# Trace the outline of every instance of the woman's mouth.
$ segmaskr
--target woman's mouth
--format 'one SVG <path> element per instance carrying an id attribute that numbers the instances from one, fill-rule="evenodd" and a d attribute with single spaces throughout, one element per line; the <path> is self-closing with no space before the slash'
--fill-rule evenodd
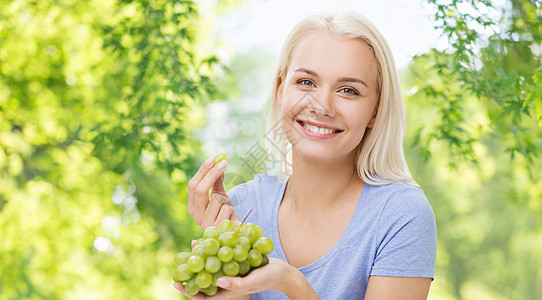
<path id="1" fill-rule="evenodd" d="M 309 123 L 305 121 L 297 120 L 297 123 L 303 128 L 305 133 L 311 137 L 320 139 L 323 138 L 330 138 L 343 131 L 343 130 L 327 127 L 329 126 L 317 126 L 313 123 Z"/>

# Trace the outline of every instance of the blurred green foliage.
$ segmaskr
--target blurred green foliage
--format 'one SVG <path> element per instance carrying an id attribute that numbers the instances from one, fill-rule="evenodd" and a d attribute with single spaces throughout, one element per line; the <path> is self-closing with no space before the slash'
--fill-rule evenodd
<path id="1" fill-rule="evenodd" d="M 146 299 L 180 295 L 171 286 L 172 258 L 175 252 L 186 249 L 199 229 L 186 212 L 185 182 L 197 169 L 201 160 L 201 144 L 191 133 L 204 123 L 203 107 L 209 100 L 220 96 L 213 82 L 214 72 L 221 67 L 216 58 L 196 50 L 199 19 L 196 5 L 191 1 L 113 1 L 99 0 L 85 1 L 66 0 L 62 1 L 1 1 L 0 6 L 0 217 L 0 274 L 0 299 L 40 299 L 83 298 Z"/>
<path id="2" fill-rule="evenodd" d="M 542 295 L 542 224 L 542 7 L 541 1 L 517 0 L 508 1 L 501 7 L 494 1 L 450 1 L 428 0 L 434 9 L 437 27 L 449 41 L 450 46 L 442 51 L 433 50 L 414 59 L 407 70 L 402 73 L 408 122 L 406 146 L 408 162 L 414 176 L 426 193 L 435 211 L 438 229 L 437 278 L 433 284 L 432 297 L 446 299 L 539 299 Z"/>
<path id="3" fill-rule="evenodd" d="M 542 279 L 542 255 L 539 250 L 542 246 L 542 164 L 541 158 L 533 158 L 531 162 L 523 157 L 512 159 L 506 149 L 509 142 L 500 134 L 487 131 L 501 121 L 493 120 L 488 116 L 494 108 L 464 90 L 462 96 L 465 102 L 460 113 L 465 117 L 464 126 L 466 132 L 458 134 L 464 138 L 469 131 L 480 135 L 470 146 L 476 161 L 453 152 L 447 139 L 435 139 L 428 150 L 418 139 L 418 128 L 429 129 L 449 116 L 440 114 L 444 101 L 419 91 L 405 98 L 408 124 L 405 143 L 407 159 L 413 176 L 424 190 L 434 210 L 437 222 L 438 245 L 437 271 L 430 299 L 537 299 L 542 293 L 539 283 Z M 437 75 L 438 71 L 433 68 L 433 54 L 416 60 L 402 74 L 402 83 L 406 93 L 429 82 L 435 86 L 444 86 L 458 94 L 462 92 L 461 82 Z M 540 135 L 540 129 L 535 121 L 530 128 L 534 138 Z M 481 127 L 482 133 L 475 131 Z M 426 150 L 431 154 L 428 159 Z"/>
<path id="4" fill-rule="evenodd" d="M 504 5 L 488 0 L 451 1 L 429 0 L 428 2 L 435 10 L 434 18 L 437 23 L 436 27 L 448 39 L 450 47 L 442 51 L 433 51 L 424 56 L 432 57 L 431 65 L 440 78 L 445 78 L 447 82 L 456 82 L 455 86 L 448 84 L 436 85 L 430 80 L 416 87 L 439 103 L 440 121 L 429 127 L 419 128 L 416 139 L 425 149 L 427 154 L 432 141 L 446 141 L 452 154 L 477 160 L 472 146 L 484 135 L 497 134 L 503 139 L 506 151 L 510 153 L 512 159 L 519 155 L 531 162 L 541 155 L 540 129 L 542 119 L 542 2 L 534 0 L 507 0 Z M 470 101 L 481 101 L 486 109 L 487 121 L 492 125 L 475 128 L 466 124 L 471 121 L 465 111 L 471 96 L 476 96 Z"/>

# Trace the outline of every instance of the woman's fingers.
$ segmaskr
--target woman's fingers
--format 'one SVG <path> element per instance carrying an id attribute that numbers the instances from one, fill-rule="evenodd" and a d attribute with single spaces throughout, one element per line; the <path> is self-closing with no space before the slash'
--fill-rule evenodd
<path id="1" fill-rule="evenodd" d="M 196 187 L 198 186 L 200 182 L 208 172 L 213 166 L 214 165 L 214 161 L 212 158 L 208 158 L 202 165 L 196 173 L 189 182 L 187 188 L 188 186 L 188 209 L 190 214 L 192 215 L 195 207 L 194 199 L 195 200 L 194 196 Z"/>
<path id="2" fill-rule="evenodd" d="M 255 269 L 247 277 L 236 277 L 222 276 L 217 281 L 217 286 L 223 289 L 223 295 L 243 295 L 250 294 L 265 290 L 274 290 L 280 286 L 276 284 L 281 280 L 284 280 L 284 277 L 288 275 L 286 268 L 293 268 L 284 262 L 275 258 L 269 258 L 269 264 L 264 267 Z"/>
<path id="3" fill-rule="evenodd" d="M 230 219 L 234 214 L 236 217 L 236 213 L 233 207 L 229 204 L 223 204 L 221 207 L 217 217 L 214 223 L 214 226 L 218 228 L 223 220 L 230 220 Z"/>
<path id="4" fill-rule="evenodd" d="M 257 286 L 255 286 L 259 283 L 251 278 L 255 277 L 247 278 L 249 277 L 230 277 L 222 276 L 217 281 L 217 286 L 221 288 L 227 289 L 229 291 L 233 293 L 240 294 L 247 294 L 258 291 Z"/>
<path id="5" fill-rule="evenodd" d="M 201 293 L 199 293 L 195 295 L 190 295 L 187 293 L 186 292 L 183 284 L 176 282 L 172 284 L 176 289 L 184 295 L 192 299 L 199 300 L 207 299 L 207 297 Z"/>
<path id="6" fill-rule="evenodd" d="M 217 194 L 213 194 L 210 199 L 207 207 L 203 215 L 202 220 L 203 220 L 201 225 L 204 229 L 214 224 L 221 209 L 224 204 L 231 204 L 231 200 L 228 197 Z"/>
<path id="7" fill-rule="evenodd" d="M 240 224 L 239 218 L 233 207 L 232 201 L 227 195 L 213 194 L 211 198 L 203 216 L 203 221 L 201 225 L 204 229 L 210 226 L 214 226 L 218 228 L 223 220 L 231 220 L 234 226 Z"/>
<path id="8" fill-rule="evenodd" d="M 223 177 L 224 171 L 226 169 L 227 165 L 226 161 L 222 161 L 215 166 L 208 169 L 205 173 L 206 161 L 200 170 L 189 183 L 189 212 L 194 218 L 197 223 L 201 225 L 206 221 L 202 218 L 209 203 L 209 191 L 211 188 L 220 177 Z M 202 178 L 201 174 L 205 174 Z M 215 220 L 211 220 L 208 222 L 212 222 Z M 198 183 L 197 180 L 201 178 Z"/>
<path id="9" fill-rule="evenodd" d="M 217 300 L 230 299 L 233 297 L 241 296 L 238 293 L 226 290 L 221 290 L 216 294 L 213 296 L 207 296 L 201 292 L 195 295 L 188 295 L 185 290 L 184 285 L 176 282 L 173 285 L 176 289 L 184 295 L 190 298 L 197 300 L 201 300 L 210 299 Z M 250 299 L 250 296 L 247 296 L 247 299 Z"/>
<path id="10" fill-rule="evenodd" d="M 251 271 L 249 275 L 245 277 L 230 277 L 226 276 L 220 277 L 217 281 L 217 286 L 221 287 L 221 288 L 238 295 L 250 294 L 266 290 L 281 290 L 284 286 L 285 282 L 291 282 L 292 278 L 292 274 L 291 270 L 296 269 L 280 259 L 269 257 L 269 264 L 263 267 Z"/>
<path id="11" fill-rule="evenodd" d="M 226 161 L 222 161 L 215 166 L 211 168 L 198 184 L 195 189 L 194 200 L 194 204 L 196 211 L 202 214 L 208 203 L 209 197 L 209 191 L 211 188 L 221 175 L 223 175 L 227 165 Z"/>
<path id="12" fill-rule="evenodd" d="M 224 188 L 224 174 L 222 174 L 215 182 L 212 187 L 212 191 L 211 194 L 217 194 L 226 195 L 226 192 Z"/>

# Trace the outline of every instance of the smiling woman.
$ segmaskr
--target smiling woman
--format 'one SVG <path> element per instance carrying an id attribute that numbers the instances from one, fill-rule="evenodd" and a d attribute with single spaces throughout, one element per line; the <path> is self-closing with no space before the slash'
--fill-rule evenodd
<path id="1" fill-rule="evenodd" d="M 309 138 L 302 138 L 296 144 L 295 155 L 309 159 L 317 160 L 321 163 L 341 160 L 348 155 L 352 159 L 355 154 L 352 150 L 358 146 L 367 128 L 373 127 L 376 115 L 378 70 L 373 53 L 368 45 L 355 39 L 342 39 L 335 37 L 332 33 L 316 31 L 306 35 L 296 47 L 284 79 L 280 79 L 277 94 L 277 103 L 281 110 L 282 122 L 288 140 L 292 140 L 297 132 L 301 132 Z M 308 98 L 314 100 L 318 105 L 307 105 Z M 304 97 L 307 93 L 312 97 Z"/>
<path id="2" fill-rule="evenodd" d="M 373 24 L 362 16 L 353 12 L 308 17 L 299 23 L 288 37 L 279 57 L 274 79 L 268 121 L 268 133 L 274 133 L 274 143 L 267 145 L 278 151 L 282 161 L 282 169 L 279 176 L 260 175 L 226 194 L 223 187 L 225 164 L 218 166 L 204 163 L 189 183 L 189 211 L 202 227 L 228 219 L 236 222 L 248 215 L 246 221 L 261 226 L 264 236 L 270 237 L 275 245 L 267 266 L 257 269 L 245 277 L 222 277 L 215 282 L 222 290 L 212 299 L 363 299 L 426 299 L 434 273 L 436 256 L 436 229 L 433 211 L 423 192 L 410 176 L 403 154 L 402 141 L 405 128 L 404 106 L 390 48 Z M 185 293 L 182 284 L 175 284 L 176 288 Z M 193 299 L 204 299 L 202 295 L 195 295 Z"/>
<path id="3" fill-rule="evenodd" d="M 352 84 L 343 93 L 364 98 L 377 97 L 376 117 L 367 127 L 363 135 L 365 147 L 358 147 L 357 166 L 359 175 L 364 181 L 382 184 L 398 181 L 415 184 L 408 170 L 402 144 L 406 126 L 404 107 L 400 86 L 391 50 L 384 38 L 370 21 L 359 15 L 355 16 L 350 13 L 332 19 L 331 23 L 316 17 L 308 18 L 300 22 L 291 32 L 279 56 L 273 84 L 271 99 L 278 99 L 281 82 L 288 74 L 288 70 L 298 71 L 309 76 L 319 75 L 316 71 L 301 65 L 294 67 L 294 55 L 301 47 L 312 48 L 312 44 L 305 41 L 299 42 L 302 36 L 309 38 L 317 32 L 324 32 L 345 44 L 357 42 L 355 46 L 349 50 L 327 39 L 328 54 L 327 69 L 335 67 L 337 73 L 336 78 L 337 83 Z M 290 137 L 284 135 L 274 135 L 273 144 L 267 146 L 268 150 L 277 152 L 281 159 L 282 166 L 278 177 L 282 180 L 291 174 L 293 164 L 287 160 Z M 280 107 L 271 102 L 267 125 L 267 132 L 277 131 L 277 126 L 283 117 Z M 309 97 L 302 97 L 310 100 L 309 107 L 324 109 L 322 101 Z M 324 53 L 314 53 L 314 60 L 319 62 L 326 57 Z M 301 82 L 311 87 L 315 82 Z M 342 59 L 339 66 L 339 60 L 345 55 L 349 55 L 348 59 Z M 377 95 L 368 95 L 372 90 Z M 380 123 L 373 129 L 374 122 Z M 310 55 L 303 51 L 303 57 Z M 377 117 L 382 114 L 387 117 Z"/>

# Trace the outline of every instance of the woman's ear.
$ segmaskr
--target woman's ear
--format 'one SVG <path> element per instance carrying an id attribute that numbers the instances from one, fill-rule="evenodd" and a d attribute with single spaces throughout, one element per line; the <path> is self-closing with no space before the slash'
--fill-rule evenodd
<path id="1" fill-rule="evenodd" d="M 277 80 L 277 85 L 276 96 L 277 104 L 279 108 L 282 106 L 283 86 L 283 83 L 282 78 L 279 77 Z"/>
<path id="2" fill-rule="evenodd" d="M 369 128 L 373 128 L 376 121 L 377 114 L 379 105 L 378 106 L 378 102 L 375 107 L 373 115 L 367 126 Z"/>

